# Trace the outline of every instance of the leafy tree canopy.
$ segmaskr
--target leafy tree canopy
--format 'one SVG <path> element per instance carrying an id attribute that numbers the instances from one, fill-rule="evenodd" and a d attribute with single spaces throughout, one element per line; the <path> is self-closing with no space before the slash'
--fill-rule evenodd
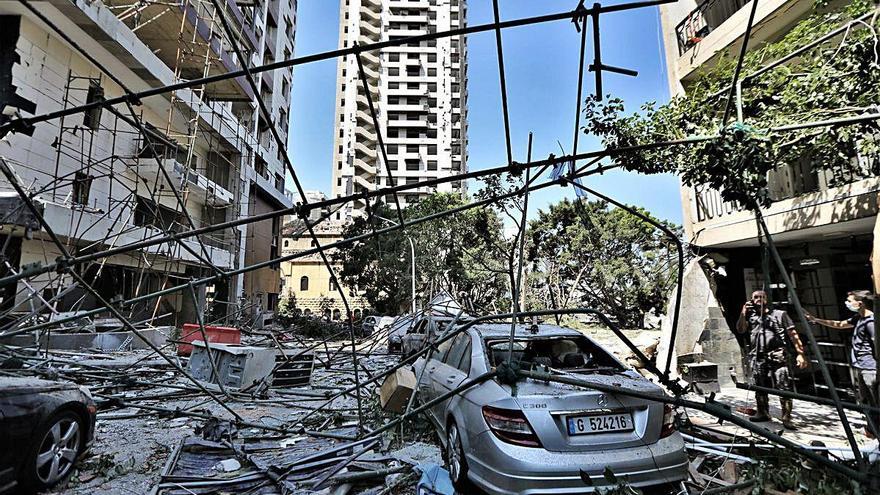
<path id="1" fill-rule="evenodd" d="M 395 314 L 409 308 L 411 299 L 411 240 L 415 249 L 416 265 L 416 293 L 422 295 L 432 295 L 444 289 L 472 309 L 491 306 L 507 293 L 504 279 L 489 269 L 495 262 L 487 253 L 487 241 L 502 236 L 501 220 L 489 209 L 471 209 L 451 215 L 444 216 L 349 245 L 334 252 L 334 261 L 342 266 L 340 274 L 344 284 L 361 289 L 372 307 L 382 314 Z M 465 201 L 460 195 L 451 193 L 436 193 L 404 209 L 403 216 L 407 221 L 446 211 L 464 205 Z M 365 234 L 386 228 L 398 221 L 397 212 L 384 205 L 372 208 L 372 214 L 354 220 L 342 233 L 346 238 Z"/>
<path id="2" fill-rule="evenodd" d="M 869 17 L 862 29 L 852 28 L 842 37 L 818 46 L 787 63 L 753 78 L 746 77 L 763 66 L 806 45 L 848 21 L 878 8 L 872 0 L 854 0 L 841 9 L 829 11 L 826 5 L 819 3 L 814 13 L 799 22 L 781 39 L 758 46 L 754 39 L 744 60 L 742 72 L 742 121 L 724 126 L 723 119 L 729 90 L 739 53 L 725 55 L 713 66 L 701 72 L 687 88 L 687 94 L 659 107 L 653 102 L 643 106 L 639 114 L 625 115 L 622 99 L 610 98 L 598 103 L 593 97 L 586 102 L 584 132 L 598 136 L 610 148 L 628 147 L 700 136 L 720 136 L 683 145 L 624 152 L 614 155 L 613 160 L 625 169 L 645 173 L 675 172 L 688 186 L 707 185 L 720 190 L 723 198 L 753 208 L 770 204 L 773 199 L 767 191 L 767 172 L 779 165 L 808 160 L 812 167 L 830 172 L 830 184 L 850 182 L 854 175 L 877 175 L 880 170 L 859 170 L 856 157 L 861 155 L 865 163 L 878 163 L 880 147 L 876 138 L 878 127 L 876 121 L 781 132 L 772 130 L 781 126 L 825 120 L 878 111 L 877 106 L 880 101 L 880 51 L 877 38 L 878 16 Z"/>
<path id="3" fill-rule="evenodd" d="M 538 213 L 538 218 L 530 222 L 528 259 L 533 268 L 529 291 L 533 305 L 545 308 L 591 307 L 615 318 L 622 324 L 629 327 L 640 327 L 645 313 L 653 308 L 663 313 L 669 291 L 676 281 L 677 254 L 669 238 L 649 224 L 620 208 L 610 208 L 604 201 L 564 200 Z M 675 232 L 679 229 L 675 224 L 661 222 Z M 650 217 L 646 210 L 637 210 Z"/>

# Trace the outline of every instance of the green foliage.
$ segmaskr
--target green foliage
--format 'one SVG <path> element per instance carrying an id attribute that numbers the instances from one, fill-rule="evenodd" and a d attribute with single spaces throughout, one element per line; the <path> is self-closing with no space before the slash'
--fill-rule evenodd
<path id="1" fill-rule="evenodd" d="M 816 495 L 829 495 L 845 493 L 859 493 L 859 487 L 853 484 L 852 480 L 842 476 L 831 470 L 817 467 L 807 468 L 799 457 L 793 456 L 781 456 L 768 460 L 763 460 L 756 464 L 746 465 L 742 481 L 754 479 L 755 483 L 750 491 L 754 495 L 761 495 L 769 493 L 794 493 Z"/>
<path id="2" fill-rule="evenodd" d="M 290 325 L 295 317 L 298 316 L 297 300 L 294 292 L 291 291 L 280 300 L 275 314 L 275 318 L 276 322 L 285 327 Z"/>
<path id="3" fill-rule="evenodd" d="M 321 340 L 328 339 L 335 336 L 335 340 L 346 340 L 350 337 L 347 332 L 341 333 L 348 328 L 338 322 L 330 321 L 326 321 L 321 318 L 315 317 L 307 317 L 299 315 L 294 315 L 290 320 L 289 327 L 293 333 L 300 337 Z"/>
<path id="4" fill-rule="evenodd" d="M 506 293 L 506 288 L 496 274 L 486 270 L 483 266 L 494 263 L 486 253 L 487 241 L 501 234 L 501 222 L 489 210 L 471 209 L 452 215 L 445 216 L 345 246 L 334 253 L 334 261 L 342 265 L 340 276 L 345 284 L 362 290 L 369 303 L 380 314 L 396 314 L 409 308 L 411 297 L 411 240 L 415 249 L 417 294 L 430 295 L 444 289 L 470 307 L 490 305 Z M 464 205 L 465 201 L 459 194 L 436 193 L 404 209 L 404 219 L 411 220 L 450 210 Z M 385 205 L 374 209 L 374 214 L 368 218 L 358 218 L 342 232 L 345 237 L 358 236 L 389 227 L 390 223 L 376 216 L 397 222 L 397 213 Z"/>
<path id="5" fill-rule="evenodd" d="M 768 205 L 773 199 L 767 191 L 767 172 L 778 165 L 808 161 L 814 170 L 826 172 L 830 186 L 839 185 L 860 177 L 880 174 L 876 165 L 871 171 L 857 164 L 857 154 L 876 164 L 880 157 L 880 145 L 875 137 L 879 127 L 875 121 L 792 131 L 772 131 L 780 126 L 838 118 L 874 111 L 880 101 L 880 53 L 876 32 L 880 24 L 875 15 L 872 28 L 852 29 L 843 37 L 809 50 L 794 60 L 754 78 L 742 78 L 742 122 L 723 127 L 723 116 L 738 55 L 724 54 L 716 64 L 700 73 L 687 88 L 687 94 L 659 107 L 653 102 L 642 106 L 640 113 L 625 116 L 622 100 L 611 97 L 599 103 L 593 97 L 586 101 L 584 131 L 599 137 L 607 148 L 642 146 L 652 143 L 690 139 L 687 143 L 648 149 L 626 150 L 614 154 L 612 160 L 624 169 L 644 173 L 672 173 L 681 176 L 684 183 L 693 186 L 704 184 L 720 189 L 724 198 L 751 208 Z M 780 40 L 760 45 L 754 40 L 743 62 L 742 77 L 750 74 L 771 61 L 781 58 L 850 20 L 876 8 L 872 0 L 855 0 L 838 11 L 826 11 L 824 6 L 797 24 Z M 718 135 L 717 139 L 699 139 Z"/>
<path id="6" fill-rule="evenodd" d="M 668 292 L 676 282 L 677 253 L 669 238 L 649 224 L 620 208 L 611 208 L 603 201 L 570 201 L 566 199 L 538 213 L 538 218 L 530 222 L 528 259 L 533 268 L 529 291 L 533 295 L 532 304 L 542 308 L 591 307 L 615 318 L 623 325 L 636 328 L 641 325 L 644 314 L 652 308 L 662 312 Z M 674 232 L 678 230 L 678 226 L 664 222 Z M 646 210 L 638 209 L 641 213 L 650 216 Z"/>

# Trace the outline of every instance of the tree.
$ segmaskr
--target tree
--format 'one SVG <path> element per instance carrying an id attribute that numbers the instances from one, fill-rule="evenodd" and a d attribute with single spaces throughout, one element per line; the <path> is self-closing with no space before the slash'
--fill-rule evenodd
<path id="1" fill-rule="evenodd" d="M 669 290 L 675 286 L 677 261 L 674 245 L 665 234 L 622 208 L 610 208 L 604 201 L 564 200 L 538 212 L 538 218 L 530 222 L 528 259 L 532 266 L 529 290 L 534 304 L 545 308 L 592 307 L 614 318 L 623 326 L 636 327 L 641 325 L 644 314 L 652 308 L 662 310 Z M 675 232 L 679 227 L 667 222 L 662 222 Z M 641 213 L 650 216 L 644 209 L 638 209 Z"/>
<path id="2" fill-rule="evenodd" d="M 411 301 L 411 258 L 410 239 L 415 247 L 416 275 L 416 290 L 419 297 L 429 296 L 443 290 L 460 299 L 469 309 L 490 307 L 507 293 L 507 288 L 497 274 L 485 269 L 484 265 L 491 266 L 492 261 L 487 259 L 486 239 L 501 235 L 501 223 L 491 210 L 472 209 L 445 216 L 347 245 L 336 250 L 333 255 L 334 261 L 341 265 L 340 276 L 345 284 L 360 289 L 372 307 L 382 314 L 393 314 L 407 310 Z M 403 216 L 407 221 L 450 210 L 465 205 L 465 200 L 459 194 L 436 193 L 404 209 Z M 397 213 L 386 205 L 372 206 L 367 216 L 357 218 L 344 229 L 343 236 L 347 238 L 366 234 L 389 227 L 391 223 L 385 219 L 397 222 Z M 485 235 L 472 235 L 477 230 Z"/>
<path id="3" fill-rule="evenodd" d="M 773 132 L 777 127 L 857 115 L 874 111 L 880 98 L 880 56 L 877 32 L 880 27 L 880 16 L 875 15 L 860 26 L 848 30 L 841 40 L 822 44 L 755 78 L 742 77 L 741 122 L 724 123 L 727 97 L 738 57 L 727 53 L 709 70 L 699 74 L 687 89 L 687 94 L 659 107 L 652 102 L 643 106 L 640 113 L 626 116 L 621 99 L 610 98 L 600 102 L 591 97 L 585 106 L 585 132 L 600 138 L 606 147 L 619 148 L 695 137 L 687 144 L 618 152 L 612 159 L 624 169 L 645 173 L 675 173 L 687 186 L 707 186 L 720 191 L 722 198 L 753 210 L 769 205 L 776 199 L 768 188 L 768 173 L 781 164 L 807 163 L 815 172 L 822 171 L 831 186 L 849 182 L 854 178 L 880 175 L 880 142 L 876 138 L 878 126 L 874 120 L 851 124 Z M 841 8 L 829 10 L 826 2 L 818 2 L 812 15 L 800 21 L 781 39 L 751 48 L 744 58 L 742 72 L 745 76 L 811 42 L 842 24 L 876 8 L 873 0 L 854 0 Z"/>
<path id="4" fill-rule="evenodd" d="M 297 306 L 297 301 L 295 293 L 293 291 L 289 291 L 279 302 L 275 317 L 276 321 L 277 321 L 284 326 L 289 326 L 293 319 L 298 316 L 299 310 Z"/>

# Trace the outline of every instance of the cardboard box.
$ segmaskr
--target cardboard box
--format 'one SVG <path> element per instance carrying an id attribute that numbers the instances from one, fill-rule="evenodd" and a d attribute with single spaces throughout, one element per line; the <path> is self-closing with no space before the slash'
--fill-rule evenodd
<path id="1" fill-rule="evenodd" d="M 390 412 L 400 413 L 404 411 L 412 394 L 416 387 L 416 377 L 412 371 L 405 369 L 398 369 L 395 373 L 388 376 L 383 383 L 379 390 L 380 399 L 380 403 L 383 409 Z"/>

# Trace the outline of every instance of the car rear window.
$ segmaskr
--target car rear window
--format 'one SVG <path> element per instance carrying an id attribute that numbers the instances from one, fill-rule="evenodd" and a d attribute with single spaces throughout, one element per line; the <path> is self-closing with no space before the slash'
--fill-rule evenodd
<path id="1" fill-rule="evenodd" d="M 624 369 L 610 354 L 584 337 L 552 337 L 540 338 L 518 339 L 514 341 L 512 360 L 519 363 L 520 367 L 529 368 L 540 366 L 545 366 L 556 369 L 572 371 L 605 368 Z M 497 366 L 508 359 L 509 349 L 510 344 L 508 339 L 493 338 L 485 341 L 490 366 Z"/>

